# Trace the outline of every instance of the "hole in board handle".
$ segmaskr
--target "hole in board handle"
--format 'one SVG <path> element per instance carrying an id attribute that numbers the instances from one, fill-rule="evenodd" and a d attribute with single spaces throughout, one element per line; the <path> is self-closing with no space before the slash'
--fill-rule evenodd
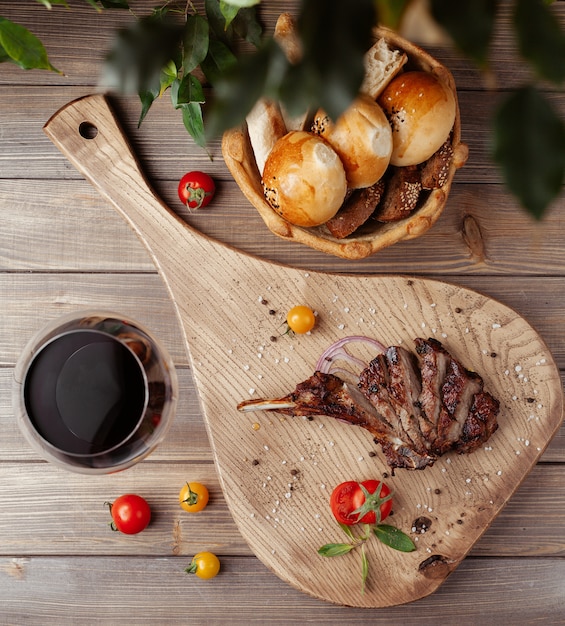
<path id="1" fill-rule="evenodd" d="M 84 138 L 89 140 L 93 139 L 97 136 L 98 132 L 98 128 L 93 124 L 89 122 L 82 122 L 79 126 L 79 134 Z"/>

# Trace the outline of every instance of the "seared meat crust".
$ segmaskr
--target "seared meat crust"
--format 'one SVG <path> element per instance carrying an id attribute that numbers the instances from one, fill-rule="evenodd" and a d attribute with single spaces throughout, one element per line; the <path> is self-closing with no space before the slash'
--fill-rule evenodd
<path id="1" fill-rule="evenodd" d="M 377 355 L 360 375 L 357 387 L 348 384 L 335 375 L 318 372 L 308 379 L 298 384 L 294 391 L 282 398 L 271 400 L 248 400 L 237 405 L 239 410 L 273 410 L 293 416 L 326 415 L 368 430 L 380 446 L 390 468 L 423 469 L 447 452 L 470 453 L 485 443 L 498 427 L 499 402 L 483 388 L 483 380 L 479 374 L 468 370 L 436 340 L 416 338 L 416 355 L 401 346 L 391 346 L 382 354 Z"/>

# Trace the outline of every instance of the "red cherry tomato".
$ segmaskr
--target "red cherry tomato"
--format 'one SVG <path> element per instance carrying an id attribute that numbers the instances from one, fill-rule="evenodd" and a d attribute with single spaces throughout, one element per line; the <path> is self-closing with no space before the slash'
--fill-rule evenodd
<path id="1" fill-rule="evenodd" d="M 112 519 L 111 526 L 113 530 L 119 531 L 125 534 L 137 534 L 146 528 L 150 521 L 151 517 L 151 511 L 149 505 L 145 499 L 140 496 L 133 494 L 127 494 L 119 497 L 113 503 L 109 503 Z"/>
<path id="2" fill-rule="evenodd" d="M 212 178 L 208 174 L 198 171 L 187 172 L 181 179 L 178 188 L 178 194 L 180 201 L 190 209 L 198 209 L 207 206 L 215 195 L 215 184 Z"/>
<path id="3" fill-rule="evenodd" d="M 391 489 L 379 480 L 367 480 L 360 483 L 356 481 L 349 481 L 341 483 L 333 490 L 330 500 L 330 505 L 333 515 L 340 524 L 351 525 L 360 523 L 369 524 L 380 523 L 390 514 L 392 507 Z"/>

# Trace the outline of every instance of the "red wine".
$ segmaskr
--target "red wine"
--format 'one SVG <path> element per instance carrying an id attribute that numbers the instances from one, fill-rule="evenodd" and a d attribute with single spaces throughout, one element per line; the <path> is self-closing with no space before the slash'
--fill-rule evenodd
<path id="1" fill-rule="evenodd" d="M 24 388 L 24 401 L 31 423 L 42 438 L 63 452 L 73 455 L 92 455 L 109 452 L 130 438 L 142 421 L 148 401 L 148 387 L 142 365 L 130 349 L 112 336 L 97 330 L 76 330 L 59 336 L 44 346 L 32 360 L 27 373 Z"/>

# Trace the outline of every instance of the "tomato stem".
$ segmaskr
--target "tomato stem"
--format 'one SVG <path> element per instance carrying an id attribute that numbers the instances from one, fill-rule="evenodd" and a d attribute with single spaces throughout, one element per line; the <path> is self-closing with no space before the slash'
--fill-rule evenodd
<path id="1" fill-rule="evenodd" d="M 367 513 L 374 512 L 376 516 L 376 522 L 378 525 L 381 521 L 381 506 L 386 502 L 392 499 L 392 492 L 386 496 L 382 497 L 381 496 L 383 486 L 382 481 L 372 495 L 361 483 L 359 485 L 365 497 L 365 502 L 359 507 L 351 512 L 350 516 L 357 515 L 357 520 L 362 520 Z"/>
<path id="2" fill-rule="evenodd" d="M 193 491 L 192 490 L 189 483 L 187 481 L 187 487 L 188 491 L 187 498 L 184 499 L 183 502 L 190 506 L 191 506 L 195 505 L 198 501 L 199 498 L 197 493 Z"/>

